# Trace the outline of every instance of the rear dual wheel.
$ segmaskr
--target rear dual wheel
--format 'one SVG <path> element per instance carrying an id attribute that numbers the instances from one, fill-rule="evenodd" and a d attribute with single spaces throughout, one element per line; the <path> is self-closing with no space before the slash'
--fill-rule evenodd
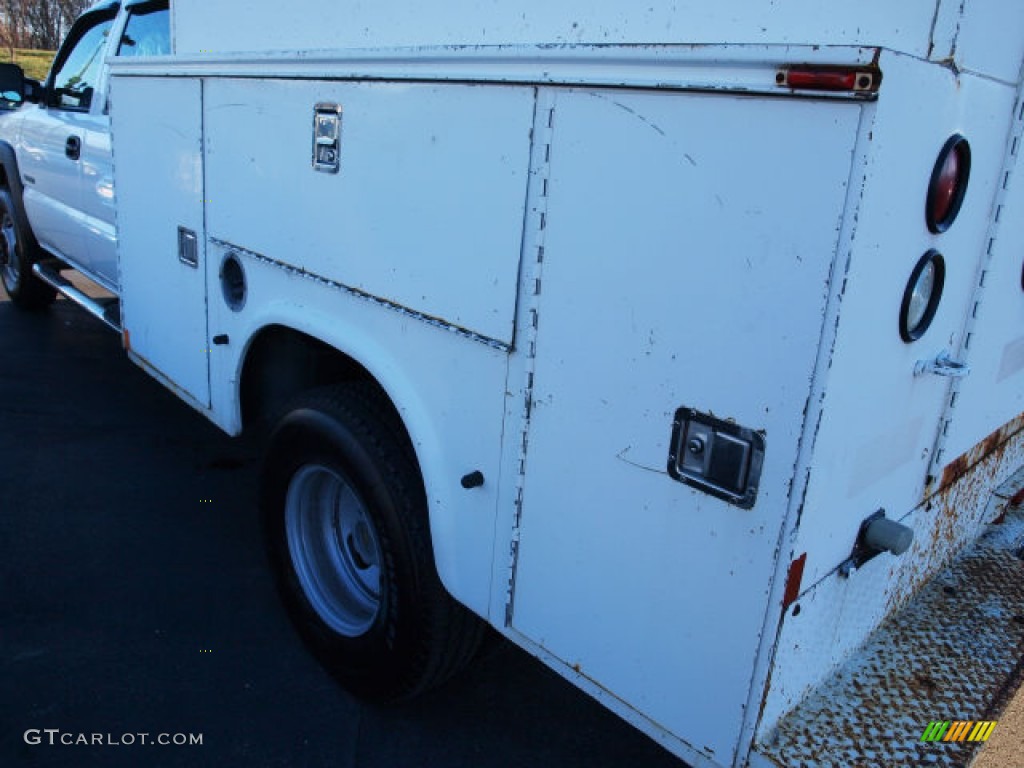
<path id="1" fill-rule="evenodd" d="M 480 640 L 483 624 L 447 594 L 435 570 L 425 494 L 417 462 L 403 430 L 381 393 L 365 384 L 349 384 L 312 392 L 295 402 L 273 433 L 263 473 L 262 499 L 267 545 L 283 599 L 300 634 L 324 666 L 351 692 L 373 701 L 408 698 L 447 679 L 472 658 Z"/>

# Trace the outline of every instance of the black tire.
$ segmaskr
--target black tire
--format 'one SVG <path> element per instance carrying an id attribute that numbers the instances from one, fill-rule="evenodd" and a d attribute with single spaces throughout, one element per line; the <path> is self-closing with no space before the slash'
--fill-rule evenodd
<path id="1" fill-rule="evenodd" d="M 268 550 L 282 596 L 297 629 L 320 662 L 351 692 L 370 701 L 391 701 L 409 698 L 446 680 L 470 660 L 479 646 L 484 624 L 447 594 L 435 570 L 425 495 L 419 469 L 407 438 L 382 395 L 366 384 L 346 384 L 309 393 L 294 403 L 272 434 L 263 471 L 261 497 Z"/>
<path id="2" fill-rule="evenodd" d="M 32 265 L 38 258 L 38 252 L 30 243 L 22 226 L 9 189 L 0 187 L 0 278 L 7 293 L 13 303 L 21 309 L 37 310 L 47 306 L 53 302 L 56 296 L 55 289 L 38 279 L 32 272 Z"/>

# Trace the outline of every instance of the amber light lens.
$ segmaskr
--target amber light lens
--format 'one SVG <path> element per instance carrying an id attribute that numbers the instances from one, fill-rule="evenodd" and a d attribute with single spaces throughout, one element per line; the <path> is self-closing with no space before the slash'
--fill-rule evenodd
<path id="1" fill-rule="evenodd" d="M 970 146 L 963 136 L 955 135 L 948 140 L 940 153 L 935 165 L 929 186 L 926 208 L 926 219 L 929 230 L 936 234 L 944 232 L 950 227 L 958 214 L 966 192 L 970 170 Z"/>

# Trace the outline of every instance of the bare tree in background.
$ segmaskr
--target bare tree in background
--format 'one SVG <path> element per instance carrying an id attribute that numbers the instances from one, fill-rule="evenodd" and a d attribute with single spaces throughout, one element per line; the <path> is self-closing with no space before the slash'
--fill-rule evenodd
<path id="1" fill-rule="evenodd" d="M 48 0 L 52 4 L 56 6 L 60 20 L 61 27 L 60 34 L 53 47 L 58 47 L 76 19 L 89 6 L 96 0 Z"/>
<path id="2" fill-rule="evenodd" d="M 0 0 L 0 40 L 12 59 L 14 48 L 30 48 L 48 50 L 55 50 L 77 16 L 90 4 L 91 0 Z"/>
<path id="3" fill-rule="evenodd" d="M 10 61 L 14 61 L 14 49 L 20 47 L 25 37 L 25 21 L 21 6 L 24 0 L 1 0 L 0 8 L 0 42 L 6 50 Z"/>
<path id="4" fill-rule="evenodd" d="M 51 50 L 58 45 L 61 31 L 59 11 L 55 3 L 47 0 L 23 0 L 22 4 L 25 21 L 29 31 L 28 48 Z"/>

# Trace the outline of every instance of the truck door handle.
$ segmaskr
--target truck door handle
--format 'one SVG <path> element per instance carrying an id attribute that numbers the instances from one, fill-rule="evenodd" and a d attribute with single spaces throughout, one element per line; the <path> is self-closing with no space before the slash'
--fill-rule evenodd
<path id="1" fill-rule="evenodd" d="M 81 139 L 77 136 L 69 136 L 66 143 L 65 152 L 67 157 L 75 161 L 79 160 L 81 151 Z"/>

